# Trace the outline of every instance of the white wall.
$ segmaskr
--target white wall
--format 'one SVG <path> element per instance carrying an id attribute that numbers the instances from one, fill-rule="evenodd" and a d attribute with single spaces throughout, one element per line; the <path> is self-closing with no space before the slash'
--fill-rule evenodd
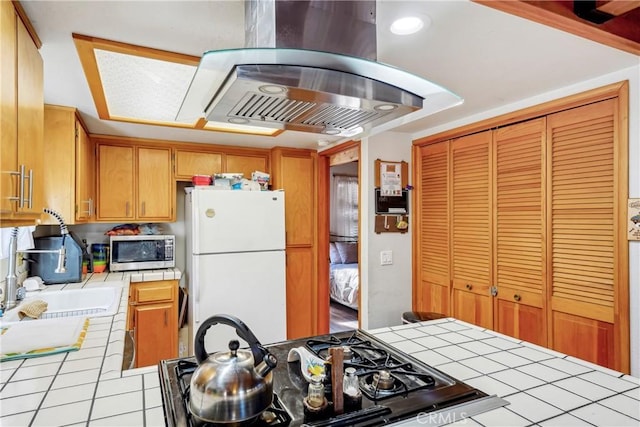
<path id="1" fill-rule="evenodd" d="M 593 79 L 569 86 L 495 109 L 440 126 L 427 129 L 413 135 L 413 140 L 451 129 L 528 107 L 625 80 L 629 80 L 629 198 L 640 198 L 640 65 L 622 70 Z M 640 242 L 629 242 L 630 316 L 631 362 L 631 374 L 640 377 Z M 410 256 L 411 250 L 409 245 L 405 256 Z"/>
<path id="2" fill-rule="evenodd" d="M 401 324 L 401 316 L 404 311 L 410 311 L 412 307 L 412 287 L 411 242 L 412 221 L 410 216 L 408 233 L 384 233 L 376 234 L 374 230 L 375 219 L 374 208 L 374 200 L 375 176 L 374 163 L 376 159 L 391 161 L 405 161 L 410 164 L 412 140 L 408 134 L 386 132 L 385 133 L 364 139 L 361 144 L 360 173 L 361 188 L 363 192 L 361 196 L 361 228 L 360 232 L 361 252 L 361 326 L 366 329 Z M 393 265 L 380 266 L 380 254 L 381 250 L 391 250 L 393 254 Z"/>

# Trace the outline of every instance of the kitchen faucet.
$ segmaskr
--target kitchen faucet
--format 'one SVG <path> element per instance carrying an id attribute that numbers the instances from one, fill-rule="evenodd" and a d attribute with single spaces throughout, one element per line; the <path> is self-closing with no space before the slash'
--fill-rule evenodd
<path id="1" fill-rule="evenodd" d="M 16 270 L 17 253 L 58 253 L 58 263 L 54 273 L 66 273 L 66 259 L 65 238 L 69 233 L 66 225 L 60 214 L 45 207 L 44 212 L 53 216 L 59 221 L 62 238 L 61 248 L 54 250 L 43 250 L 33 249 L 17 250 L 17 241 L 18 227 L 13 228 L 10 236 L 9 249 L 8 272 L 6 278 L 6 285 L 5 308 L 8 310 L 16 306 L 18 298 L 18 290 Z"/>

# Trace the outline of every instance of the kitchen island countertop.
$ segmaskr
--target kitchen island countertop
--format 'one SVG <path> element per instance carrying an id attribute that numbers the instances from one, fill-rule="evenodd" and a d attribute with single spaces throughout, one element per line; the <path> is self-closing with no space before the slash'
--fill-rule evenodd
<path id="1" fill-rule="evenodd" d="M 156 366 L 147 367 L 122 371 L 122 367 L 129 284 L 133 282 L 180 279 L 182 275 L 179 269 L 172 269 L 88 274 L 84 277 L 82 282 L 56 285 L 47 285 L 43 292 L 53 292 L 64 289 L 89 288 L 99 282 L 122 281 L 124 285 L 118 313 L 113 316 L 91 318 L 85 339 L 80 350 L 47 356 L 0 362 L 0 426 L 60 426 L 64 425 L 163 426 L 164 422 L 161 397 Z"/>
<path id="2" fill-rule="evenodd" d="M 438 419 L 428 415 L 395 424 L 405 426 L 416 426 L 457 421 L 465 425 L 506 426 L 551 425 L 640 425 L 640 380 L 590 363 L 453 319 L 447 318 L 368 331 L 393 346 L 489 394 L 496 394 L 509 402 L 507 406 L 466 419 L 452 420 Z M 127 302 L 123 303 L 117 316 L 92 319 L 84 345 L 79 351 L 37 358 L 18 360 L 0 363 L 0 424 L 4 426 L 54 426 L 71 425 L 164 426 L 164 420 L 157 368 L 151 367 L 122 371 L 116 366 L 121 359 Z M 133 279 L 126 273 L 119 278 L 113 274 L 95 275 L 88 280 L 124 280 L 127 284 Z"/>

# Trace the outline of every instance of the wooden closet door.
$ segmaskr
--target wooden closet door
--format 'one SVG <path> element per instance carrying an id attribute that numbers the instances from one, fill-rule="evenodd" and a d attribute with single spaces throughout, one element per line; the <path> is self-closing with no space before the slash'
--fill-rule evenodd
<path id="1" fill-rule="evenodd" d="M 616 341 L 615 327 L 629 313 L 617 313 L 615 307 L 617 278 L 616 265 L 616 209 L 622 208 L 616 205 L 616 157 L 614 141 L 616 137 L 615 101 L 609 100 L 549 115 L 547 127 L 549 160 L 548 165 L 550 204 L 548 214 L 548 249 L 551 262 L 549 276 L 551 291 L 550 300 L 551 348 L 613 369 L 621 369 L 615 354 L 625 350 Z"/>
<path id="2" fill-rule="evenodd" d="M 433 312 L 450 315 L 450 229 L 449 218 L 450 212 L 449 181 L 449 141 L 420 148 L 420 162 L 419 166 L 420 186 L 418 212 L 420 224 L 419 245 L 419 256 L 420 264 L 418 273 L 416 311 Z"/>
<path id="3" fill-rule="evenodd" d="M 452 203 L 451 225 L 452 229 L 452 277 L 453 283 L 452 300 L 453 316 L 459 319 L 487 328 L 493 328 L 493 298 L 490 292 L 492 277 L 492 239 L 491 194 L 492 190 L 491 179 L 491 147 L 492 135 L 490 130 L 459 138 L 452 142 L 452 181 L 451 185 Z"/>
<path id="4" fill-rule="evenodd" d="M 543 346 L 547 346 L 546 331 L 545 299 L 546 293 L 544 223 L 544 166 L 545 118 L 539 118 L 494 130 L 494 208 L 494 282 L 498 290 L 495 309 L 496 331 Z"/>

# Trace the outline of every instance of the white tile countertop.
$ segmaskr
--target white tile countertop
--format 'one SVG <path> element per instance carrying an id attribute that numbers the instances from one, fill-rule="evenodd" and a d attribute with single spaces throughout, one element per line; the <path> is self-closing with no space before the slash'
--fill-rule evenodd
<path id="1" fill-rule="evenodd" d="M 61 426 L 65 425 L 116 426 L 164 426 L 164 417 L 157 370 L 155 366 L 122 371 L 122 367 L 129 282 L 181 279 L 181 272 L 177 269 L 136 272 L 103 273 L 87 275 L 82 282 L 62 285 L 47 285 L 43 293 L 64 289 L 89 288 L 102 282 L 122 281 L 124 285 L 118 313 L 113 316 L 91 318 L 85 339 L 80 350 L 47 356 L 0 362 L 0 426 Z"/>
<path id="2" fill-rule="evenodd" d="M 472 426 L 588 426 L 640 426 L 640 379 L 520 340 L 450 318 L 368 331 L 380 339 L 422 361 L 488 394 L 494 394 L 508 401 L 509 405 L 465 419 L 451 420 L 444 419 L 440 420 L 433 414 L 395 424 L 399 426 L 417 426 L 433 424 L 450 424 Z"/>
<path id="3" fill-rule="evenodd" d="M 444 424 L 457 420 L 456 425 L 475 426 L 579 426 L 590 425 L 609 426 L 640 426 L 640 380 L 590 363 L 453 319 L 441 319 L 369 331 L 387 343 L 488 394 L 495 394 L 508 401 L 509 405 L 465 419 L 453 420 L 440 420 L 423 417 L 394 424 L 400 426 L 421 426 L 435 423 Z M 67 425 L 100 426 L 164 426 L 164 420 L 157 368 L 152 367 L 121 371 L 127 292 L 123 291 L 122 302 L 117 316 L 91 319 L 87 336 L 80 351 L 0 363 L 0 426 L 60 426 Z M 92 275 L 86 282 L 72 286 L 90 286 L 93 281 L 122 280 L 128 285 L 133 277 L 127 273 Z M 146 280 L 158 280 L 156 276 L 144 275 Z"/>

